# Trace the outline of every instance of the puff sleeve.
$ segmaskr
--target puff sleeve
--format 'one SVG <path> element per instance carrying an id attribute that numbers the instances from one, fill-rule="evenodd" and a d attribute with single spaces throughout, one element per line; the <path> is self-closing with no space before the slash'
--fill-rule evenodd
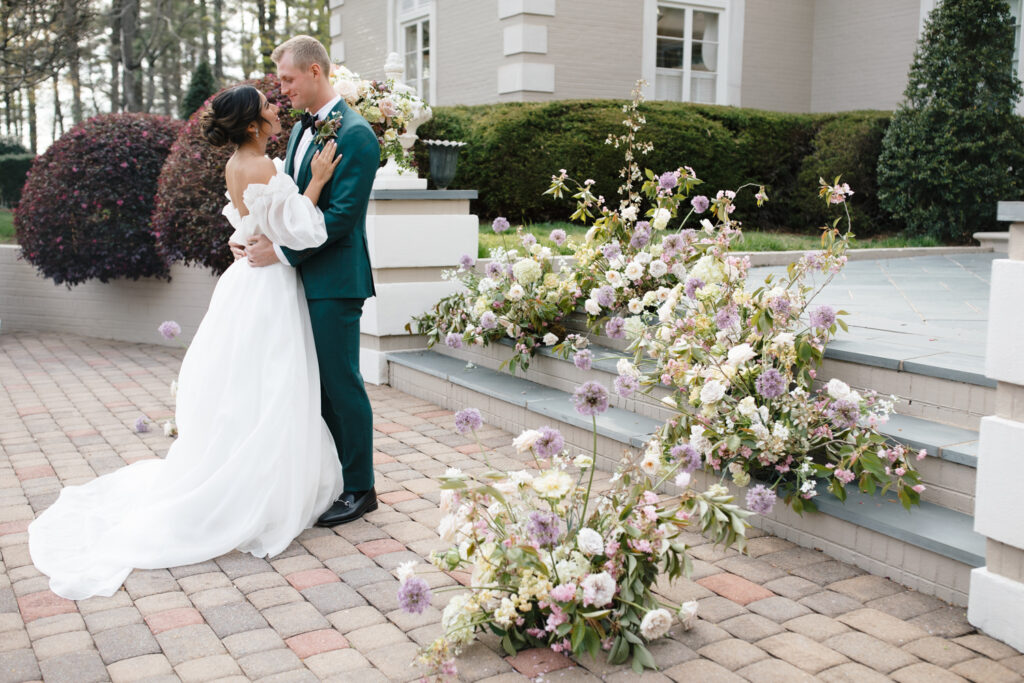
<path id="1" fill-rule="evenodd" d="M 327 235 L 323 213 L 307 197 L 300 193 L 293 179 L 284 172 L 282 159 L 273 159 L 277 171 L 267 184 L 251 184 L 243 191 L 243 200 L 249 211 L 248 215 L 240 219 L 239 225 L 235 225 L 229 212 L 229 208 L 225 208 L 224 213 L 236 228 L 236 234 L 247 232 L 250 221 L 255 229 L 248 235 L 262 233 L 274 244 L 292 249 L 306 249 L 318 246 L 326 241 Z"/>

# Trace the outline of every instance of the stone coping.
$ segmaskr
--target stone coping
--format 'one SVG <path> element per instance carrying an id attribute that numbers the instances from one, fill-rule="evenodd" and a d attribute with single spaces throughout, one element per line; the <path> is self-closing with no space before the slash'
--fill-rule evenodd
<path id="1" fill-rule="evenodd" d="M 468 200 L 477 199 L 478 195 L 477 190 L 437 190 L 415 189 L 381 189 L 371 191 L 370 200 Z"/>
<path id="2" fill-rule="evenodd" d="M 997 203 L 997 220 L 1009 222 L 1024 222 L 1024 201 L 1001 201 Z"/>

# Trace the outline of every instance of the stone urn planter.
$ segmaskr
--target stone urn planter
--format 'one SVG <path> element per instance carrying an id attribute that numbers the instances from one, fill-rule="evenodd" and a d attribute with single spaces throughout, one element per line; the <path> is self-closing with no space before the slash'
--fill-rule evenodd
<path id="1" fill-rule="evenodd" d="M 435 140 L 422 140 L 423 144 L 428 148 L 431 179 L 437 189 L 445 190 L 454 178 L 456 172 L 459 150 L 467 143 L 457 141 Z"/>

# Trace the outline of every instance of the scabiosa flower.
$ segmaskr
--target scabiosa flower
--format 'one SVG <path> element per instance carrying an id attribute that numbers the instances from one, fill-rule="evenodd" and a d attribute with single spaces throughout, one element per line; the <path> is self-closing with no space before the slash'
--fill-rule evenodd
<path id="1" fill-rule="evenodd" d="M 768 514 L 772 510 L 777 498 L 775 492 L 762 484 L 758 484 L 748 490 L 746 498 L 746 505 L 747 509 L 756 514 Z"/>
<path id="2" fill-rule="evenodd" d="M 173 321 L 164 321 L 158 328 L 159 333 L 167 340 L 175 339 L 181 332 L 181 328 L 179 324 Z"/>
<path id="3" fill-rule="evenodd" d="M 534 245 L 535 245 L 537 241 L 535 236 L 531 233 L 525 233 L 522 238 L 521 242 L 524 248 L 528 249 Z"/>
<path id="4" fill-rule="evenodd" d="M 480 411 L 474 408 L 467 408 L 457 412 L 455 416 L 455 428 L 458 433 L 464 434 L 468 431 L 474 431 L 480 429 L 483 423 Z"/>
<path id="5" fill-rule="evenodd" d="M 860 412 L 858 407 L 854 402 L 847 400 L 835 400 L 827 413 L 832 423 L 837 427 L 847 429 L 854 427 L 857 423 L 860 416 Z"/>
<path id="6" fill-rule="evenodd" d="M 445 342 L 447 346 L 453 349 L 461 349 L 463 345 L 463 341 L 461 335 L 455 332 L 450 332 L 446 337 Z"/>
<path id="7" fill-rule="evenodd" d="M 719 329 L 725 329 L 730 328 L 739 322 L 739 318 L 738 313 L 735 307 L 729 306 L 720 310 L 719 310 L 715 317 L 715 322 Z"/>
<path id="8" fill-rule="evenodd" d="M 592 368 L 593 355 L 591 351 L 586 349 L 575 352 L 573 359 L 575 365 L 579 370 L 588 371 Z"/>
<path id="9" fill-rule="evenodd" d="M 545 458 L 549 458 L 561 452 L 565 444 L 564 438 L 558 430 L 548 426 L 540 427 L 540 437 L 534 442 L 534 449 L 538 456 Z"/>
<path id="10" fill-rule="evenodd" d="M 686 280 L 684 291 L 689 298 L 694 299 L 697 291 L 705 286 L 705 283 L 700 279 L 695 277 L 691 277 Z"/>
<path id="11" fill-rule="evenodd" d="M 486 265 L 485 271 L 487 276 L 492 279 L 497 279 L 502 277 L 505 272 L 501 264 L 492 260 Z"/>
<path id="12" fill-rule="evenodd" d="M 766 368 L 757 379 L 755 383 L 755 387 L 757 391 L 762 397 L 770 399 L 775 398 L 782 395 L 786 388 L 786 381 L 780 372 L 774 368 Z"/>
<path id="13" fill-rule="evenodd" d="M 550 232 L 549 239 L 553 242 L 558 246 L 562 246 L 566 240 L 567 236 L 565 231 L 561 229 L 555 229 Z"/>
<path id="14" fill-rule="evenodd" d="M 687 473 L 691 473 L 700 467 L 702 463 L 702 458 L 700 453 L 691 445 L 687 443 L 674 446 L 670 449 L 670 457 L 674 460 L 680 462 L 681 469 Z"/>
<path id="15" fill-rule="evenodd" d="M 709 199 L 703 195 L 697 195 L 691 199 L 691 205 L 694 211 L 698 214 L 704 213 L 708 208 L 710 204 Z"/>
<path id="16" fill-rule="evenodd" d="M 413 576 L 402 583 L 398 590 L 398 599 L 399 605 L 403 611 L 413 614 L 420 614 L 429 606 L 431 597 L 431 588 L 423 578 Z"/>
<path id="17" fill-rule="evenodd" d="M 471 268 L 475 265 L 475 259 L 468 254 L 464 254 L 459 258 L 460 269 L 467 270 Z"/>
<path id="18" fill-rule="evenodd" d="M 558 516 L 552 512 L 535 511 L 530 514 L 527 530 L 533 540 L 538 546 L 543 547 L 554 545 L 558 542 L 560 534 L 560 526 Z"/>
<path id="19" fill-rule="evenodd" d="M 617 393 L 623 397 L 629 397 L 640 388 L 639 380 L 634 375 L 619 375 L 614 382 L 614 386 Z"/>
<path id="20" fill-rule="evenodd" d="M 642 221 L 637 223 L 636 223 L 633 234 L 630 241 L 630 247 L 636 249 L 640 249 L 649 243 L 651 236 L 650 223 L 646 221 Z"/>
<path id="21" fill-rule="evenodd" d="M 615 292 L 613 287 L 606 285 L 597 289 L 597 291 L 591 294 L 597 303 L 604 307 L 610 307 L 614 304 L 615 298 Z"/>
<path id="22" fill-rule="evenodd" d="M 661 246 L 666 253 L 674 253 L 679 251 L 684 246 L 682 237 L 677 234 L 670 234 L 662 239 Z"/>
<path id="23" fill-rule="evenodd" d="M 609 395 L 607 389 L 602 385 L 595 381 L 588 381 L 578 387 L 575 391 L 573 396 L 573 400 L 577 410 L 581 415 L 595 416 L 604 412 L 608 409 L 609 399 Z"/>
<path id="24" fill-rule="evenodd" d="M 621 255 L 621 247 L 617 241 L 613 241 L 602 246 L 602 254 L 609 260 L 613 259 Z"/>
<path id="25" fill-rule="evenodd" d="M 485 311 L 480 318 L 480 324 L 483 329 L 495 329 L 497 324 L 497 319 L 494 313 L 490 311 Z"/>
<path id="26" fill-rule="evenodd" d="M 769 305 L 773 312 L 780 316 L 789 316 L 791 309 L 791 305 L 789 299 L 782 297 L 776 297 L 770 300 Z"/>
<path id="27" fill-rule="evenodd" d="M 625 335 L 624 330 L 625 320 L 621 317 L 616 316 L 610 319 L 605 326 L 605 333 L 609 338 L 616 339 L 622 339 Z"/>
<path id="28" fill-rule="evenodd" d="M 658 191 L 667 194 L 679 184 L 675 172 L 665 172 L 660 176 L 658 182 L 659 184 Z"/>
<path id="29" fill-rule="evenodd" d="M 504 232 L 509 229 L 510 225 L 509 221 L 503 217 L 497 217 L 492 223 L 492 228 L 495 233 L 500 233 Z"/>
<path id="30" fill-rule="evenodd" d="M 150 431 L 149 420 L 144 416 L 139 416 L 136 420 L 134 424 L 134 429 L 136 433 L 146 433 Z"/>
<path id="31" fill-rule="evenodd" d="M 835 310 L 826 305 L 820 306 L 810 313 L 809 320 L 811 327 L 821 329 L 825 329 L 829 328 L 835 323 L 836 317 Z"/>

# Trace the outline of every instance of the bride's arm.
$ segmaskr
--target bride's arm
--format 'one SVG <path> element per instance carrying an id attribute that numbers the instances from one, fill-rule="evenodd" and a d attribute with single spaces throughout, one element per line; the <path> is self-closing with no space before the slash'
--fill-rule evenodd
<path id="1" fill-rule="evenodd" d="M 332 176 L 341 158 L 340 154 L 335 158 L 337 147 L 335 140 L 328 140 L 322 149 L 315 152 L 310 163 L 312 178 L 303 194 L 315 205 L 317 204 L 321 191 Z"/>

